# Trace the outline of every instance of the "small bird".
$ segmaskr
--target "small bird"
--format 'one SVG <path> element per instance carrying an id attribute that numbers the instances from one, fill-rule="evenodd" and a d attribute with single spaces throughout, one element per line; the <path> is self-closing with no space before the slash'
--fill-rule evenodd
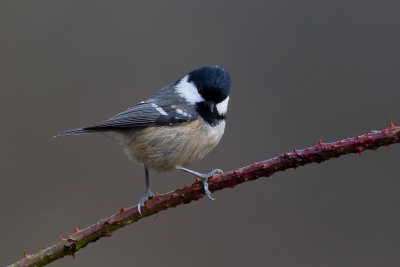
<path id="1" fill-rule="evenodd" d="M 215 169 L 208 173 L 203 174 L 186 168 L 204 157 L 218 144 L 224 133 L 226 115 L 228 106 L 231 81 L 229 73 L 220 66 L 206 66 L 192 71 L 174 83 L 168 85 L 157 92 L 146 100 L 104 121 L 88 127 L 67 130 L 60 133 L 55 136 L 101 133 L 122 145 L 123 149 L 129 158 L 144 164 L 146 189 L 145 194 L 138 203 L 138 210 L 141 214 L 141 209 L 148 198 L 155 196 L 150 189 L 149 176 L 149 169 L 161 172 L 180 170 L 193 174 L 201 179 L 206 195 L 213 200 L 208 187 L 208 178 L 215 174 L 222 174 L 221 169 Z"/>

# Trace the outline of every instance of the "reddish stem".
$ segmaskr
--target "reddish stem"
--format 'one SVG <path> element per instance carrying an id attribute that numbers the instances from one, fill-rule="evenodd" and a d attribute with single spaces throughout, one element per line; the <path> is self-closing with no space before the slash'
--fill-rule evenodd
<path id="1" fill-rule="evenodd" d="M 293 152 L 285 153 L 277 157 L 229 172 L 222 175 L 214 176 L 209 179 L 209 190 L 212 192 L 226 188 L 233 187 L 244 182 L 262 177 L 267 177 L 277 172 L 285 170 L 289 168 L 294 168 L 315 162 L 320 163 L 320 162 L 351 153 L 360 153 L 366 149 L 370 149 L 374 150 L 381 146 L 386 146 L 400 142 L 400 134 L 399 127 L 394 126 L 390 121 L 390 126 L 384 130 L 350 138 L 331 143 L 324 143 L 320 140 L 317 145 L 312 147 L 301 150 L 294 149 Z M 197 200 L 205 196 L 202 184 L 199 179 L 196 182 L 189 186 L 184 187 L 167 194 L 160 195 L 156 194 L 154 198 L 149 199 L 141 209 L 143 216 L 139 214 L 136 206 L 128 208 L 123 208 L 117 213 L 105 219 L 102 219 L 95 224 L 85 229 L 80 230 L 76 227 L 75 232 L 56 244 L 41 251 L 33 255 L 24 254 L 24 258 L 18 262 L 9 266 L 42 266 L 68 255 L 74 256 L 77 251 L 92 242 L 94 242 L 103 237 L 110 236 L 116 230 L 143 218 L 167 209 L 182 204 L 186 204 L 194 200 Z"/>

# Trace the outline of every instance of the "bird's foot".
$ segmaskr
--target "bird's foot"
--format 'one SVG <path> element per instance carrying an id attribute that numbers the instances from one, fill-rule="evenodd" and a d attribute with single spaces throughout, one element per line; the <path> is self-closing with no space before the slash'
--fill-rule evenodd
<path id="1" fill-rule="evenodd" d="M 220 175 L 224 173 L 222 170 L 219 169 L 215 169 L 210 172 L 204 175 L 208 176 L 206 177 L 208 178 L 212 177 L 214 175 Z"/>
<path id="2" fill-rule="evenodd" d="M 155 196 L 155 194 L 150 191 L 152 190 L 146 190 L 145 194 L 140 200 L 137 206 L 138 208 L 138 212 L 142 215 L 141 211 L 141 207 L 143 207 L 145 202 L 150 198 Z"/>
<path id="3" fill-rule="evenodd" d="M 211 195 L 211 193 L 208 188 L 208 179 L 213 176 L 213 175 L 218 174 L 218 175 L 223 174 L 223 171 L 219 169 L 215 169 L 208 173 L 204 174 L 188 169 L 182 167 L 178 167 L 178 169 L 183 171 L 188 172 L 196 176 L 201 180 L 203 184 L 204 190 L 206 194 L 211 200 L 215 200 Z"/>
<path id="4" fill-rule="evenodd" d="M 212 200 L 216 200 L 211 196 L 211 193 L 208 188 L 208 179 L 211 177 L 216 174 L 223 174 L 223 171 L 219 169 L 215 169 L 210 172 L 205 174 L 201 174 L 197 176 L 202 180 L 204 190 L 208 198 Z"/>

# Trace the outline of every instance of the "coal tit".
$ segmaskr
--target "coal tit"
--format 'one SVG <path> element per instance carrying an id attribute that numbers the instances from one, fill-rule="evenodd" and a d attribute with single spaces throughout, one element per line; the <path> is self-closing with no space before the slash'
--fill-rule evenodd
<path id="1" fill-rule="evenodd" d="M 149 169 L 161 172 L 179 169 L 190 173 L 198 177 L 202 180 L 205 192 L 209 198 L 213 199 L 208 188 L 208 178 L 215 174 L 223 174 L 221 170 L 217 169 L 205 174 L 200 173 L 184 168 L 201 159 L 213 149 L 219 142 L 224 132 L 226 115 L 228 106 L 231 81 L 229 73 L 220 66 L 207 66 L 192 71 L 179 80 L 163 88 L 147 99 L 121 113 L 116 115 L 105 121 L 87 127 L 63 131 L 55 136 L 97 133 L 103 134 L 121 144 L 128 157 L 144 164 L 146 183 L 145 195 L 140 199 L 138 206 L 139 211 L 149 197 L 155 196 L 150 190 L 149 181 Z"/>

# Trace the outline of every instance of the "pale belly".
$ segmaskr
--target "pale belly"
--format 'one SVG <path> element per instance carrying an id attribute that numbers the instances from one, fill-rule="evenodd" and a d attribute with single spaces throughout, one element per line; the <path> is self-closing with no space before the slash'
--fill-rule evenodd
<path id="1" fill-rule="evenodd" d="M 201 118 L 194 121 L 174 126 L 160 126 L 148 127 L 138 130 L 134 130 L 124 131 L 121 137 L 120 143 L 124 146 L 125 151 L 129 157 L 145 164 L 151 169 L 161 172 L 174 170 L 178 167 L 185 167 L 190 165 L 201 159 L 211 151 L 219 142 L 223 135 L 225 126 L 225 120 L 216 126 L 211 127 L 201 122 Z"/>

